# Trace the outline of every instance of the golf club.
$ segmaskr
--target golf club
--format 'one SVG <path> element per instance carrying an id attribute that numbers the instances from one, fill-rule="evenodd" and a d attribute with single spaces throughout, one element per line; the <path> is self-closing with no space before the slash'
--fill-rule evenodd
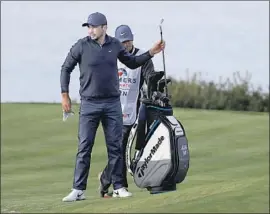
<path id="1" fill-rule="evenodd" d="M 168 96 L 168 92 L 167 83 L 166 74 L 165 59 L 164 49 L 162 50 L 163 62 L 164 75 L 165 83 L 165 92 L 166 96 Z M 162 24 L 164 20 L 162 17 L 160 24 L 160 31 L 161 41 L 163 41 L 163 37 Z"/>

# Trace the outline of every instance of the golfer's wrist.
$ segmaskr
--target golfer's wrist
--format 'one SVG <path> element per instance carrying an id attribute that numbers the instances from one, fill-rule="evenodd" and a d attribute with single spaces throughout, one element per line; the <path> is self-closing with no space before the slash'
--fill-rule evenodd
<path id="1" fill-rule="evenodd" d="M 69 93 L 67 92 L 63 92 L 61 93 L 62 97 L 63 98 L 69 98 Z"/>
<path id="2" fill-rule="evenodd" d="M 149 51 L 149 54 L 153 57 L 155 54 L 151 48 Z"/>

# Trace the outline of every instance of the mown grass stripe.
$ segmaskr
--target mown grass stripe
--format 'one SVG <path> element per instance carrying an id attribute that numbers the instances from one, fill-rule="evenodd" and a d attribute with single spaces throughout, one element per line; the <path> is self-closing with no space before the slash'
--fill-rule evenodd
<path id="1" fill-rule="evenodd" d="M 184 125 L 188 135 L 191 158 L 191 168 L 185 181 L 177 186 L 177 191 L 158 195 L 150 195 L 148 191 L 137 188 L 129 175 L 130 190 L 135 196 L 127 199 L 100 199 L 97 191 L 98 185 L 97 174 L 106 166 L 107 158 L 104 136 L 102 128 L 98 129 L 97 136 L 93 150 L 91 167 L 86 194 L 88 200 L 77 203 L 64 203 L 60 200 L 70 192 L 77 148 L 78 113 L 65 123 L 62 122 L 62 114 L 60 105 L 46 104 L 1 104 L 1 144 L 1 210 L 23 212 L 80 212 L 105 213 L 112 212 L 116 213 L 123 212 L 137 213 L 148 212 L 156 213 L 177 212 L 193 213 L 206 212 L 224 212 L 228 213 L 239 212 L 268 212 L 269 204 L 269 115 L 264 113 L 213 111 L 181 109 L 174 109 L 175 115 Z M 78 112 L 78 105 L 73 108 Z"/>

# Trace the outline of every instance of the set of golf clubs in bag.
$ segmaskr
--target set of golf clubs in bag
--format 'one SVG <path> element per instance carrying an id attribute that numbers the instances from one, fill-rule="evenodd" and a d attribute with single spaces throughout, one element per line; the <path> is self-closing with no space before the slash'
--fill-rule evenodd
<path id="1" fill-rule="evenodd" d="M 184 128 L 180 121 L 173 116 L 173 109 L 170 103 L 167 84 L 172 81 L 166 78 L 165 57 L 163 49 L 162 53 L 163 59 L 163 67 L 164 71 L 156 72 L 151 76 L 149 78 L 147 88 L 147 96 L 142 98 L 141 99 L 141 106 L 139 111 L 139 115 L 130 132 L 126 149 L 126 158 L 127 170 L 131 175 L 137 187 L 141 188 L 145 188 L 152 194 L 154 194 L 176 190 L 177 185 L 185 180 L 189 169 L 190 156 L 187 136 Z M 161 40 L 163 40 L 162 24 L 164 20 L 162 18 L 160 25 L 160 30 Z"/>

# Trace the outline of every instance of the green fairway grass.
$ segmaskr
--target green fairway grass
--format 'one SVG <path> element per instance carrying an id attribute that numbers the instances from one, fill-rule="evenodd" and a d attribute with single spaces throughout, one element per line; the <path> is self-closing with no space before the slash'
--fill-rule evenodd
<path id="1" fill-rule="evenodd" d="M 177 186 L 177 191 L 156 195 L 150 195 L 148 191 L 136 187 L 129 174 L 129 189 L 133 194 L 133 198 L 117 199 L 100 199 L 97 189 L 98 185 L 97 175 L 104 167 L 107 161 L 107 156 L 104 138 L 103 129 L 99 128 L 92 154 L 92 161 L 86 194 L 88 200 L 71 203 L 63 203 L 61 199 L 70 192 L 72 183 L 76 151 L 77 153 L 78 105 L 74 106 L 76 114 L 65 122 L 62 121 L 62 112 L 60 104 L 1 104 L 1 212 L 34 212 L 99 213 L 120 212 L 141 213 L 145 212 L 158 213 L 183 212 L 188 213 L 193 212 L 219 212 L 227 213 L 240 212 L 269 213 L 269 116 L 265 113 L 256 113 L 174 109 L 175 115 L 185 126 L 188 138 L 191 158 L 189 171 L 185 181 Z"/>

